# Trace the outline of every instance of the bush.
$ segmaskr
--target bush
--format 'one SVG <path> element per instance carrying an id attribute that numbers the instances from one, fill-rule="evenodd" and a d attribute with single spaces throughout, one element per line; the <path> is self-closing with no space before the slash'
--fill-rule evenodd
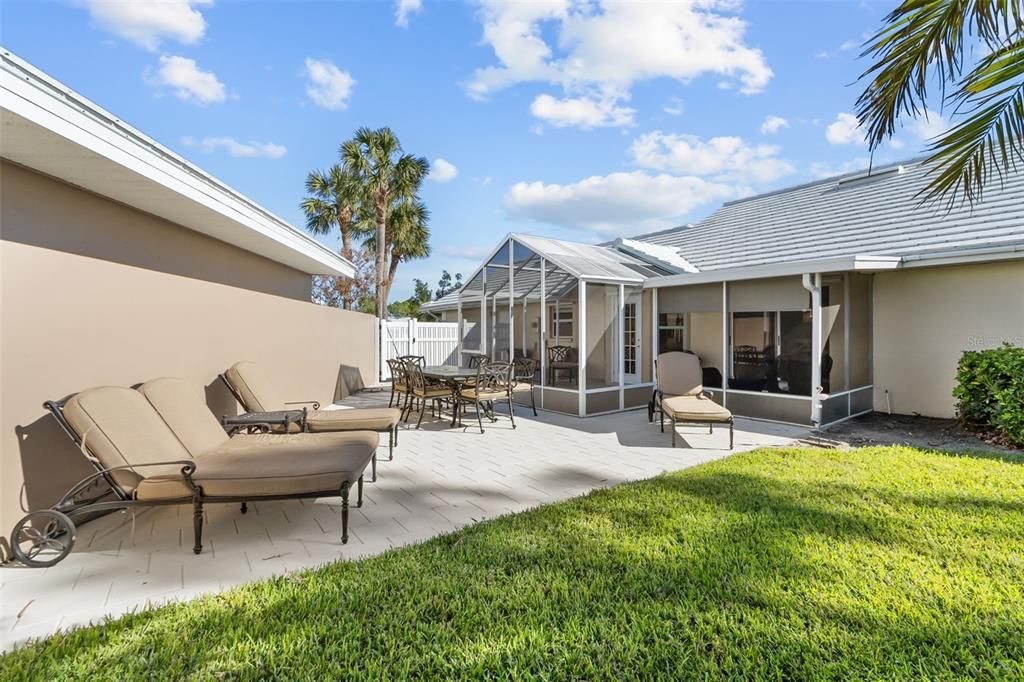
<path id="1" fill-rule="evenodd" d="M 953 394 L 958 401 L 958 414 L 963 421 L 994 428 L 1012 444 L 1024 447 L 1024 349 L 1006 343 L 999 348 L 976 351 L 965 351 L 958 365 L 957 384 Z"/>

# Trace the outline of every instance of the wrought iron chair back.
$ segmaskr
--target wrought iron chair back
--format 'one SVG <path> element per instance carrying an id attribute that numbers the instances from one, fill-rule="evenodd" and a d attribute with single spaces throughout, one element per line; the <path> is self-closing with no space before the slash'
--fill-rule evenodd
<path id="1" fill-rule="evenodd" d="M 561 345 L 553 345 L 547 347 L 548 358 L 549 362 L 563 362 L 568 361 L 572 351 L 572 347 Z"/>
<path id="2" fill-rule="evenodd" d="M 414 365 L 422 368 L 426 366 L 426 360 L 424 356 L 410 355 L 407 355 L 396 358 L 405 363 L 410 365 Z"/>
<path id="3" fill-rule="evenodd" d="M 483 365 L 487 364 L 489 360 L 486 355 L 478 354 L 474 354 L 469 356 L 467 367 L 472 369 L 476 369 Z"/>
<path id="4" fill-rule="evenodd" d="M 516 358 L 513 363 L 514 369 L 514 378 L 517 383 L 528 383 L 532 386 L 534 384 L 537 367 L 537 360 L 530 358 Z"/>
<path id="5" fill-rule="evenodd" d="M 475 387 L 479 394 L 491 392 L 510 393 L 512 388 L 514 367 L 512 363 L 504 362 L 490 362 L 477 368 L 477 373 Z"/>

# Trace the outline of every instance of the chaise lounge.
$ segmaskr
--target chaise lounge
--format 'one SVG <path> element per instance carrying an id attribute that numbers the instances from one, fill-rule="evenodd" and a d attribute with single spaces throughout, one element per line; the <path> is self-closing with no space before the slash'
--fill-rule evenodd
<path id="1" fill-rule="evenodd" d="M 219 376 L 245 411 L 252 413 L 264 413 L 292 409 L 298 405 L 310 405 L 313 409 L 305 415 L 305 428 L 310 432 L 374 431 L 378 433 L 389 433 L 389 461 L 393 459 L 393 450 L 398 438 L 398 426 L 402 411 L 396 407 L 321 410 L 318 401 L 286 401 L 281 398 L 259 366 L 249 361 L 239 361 Z M 299 430 L 296 425 L 291 425 L 290 432 Z M 376 471 L 372 479 L 376 480 Z"/>
<path id="2" fill-rule="evenodd" d="M 12 534 L 12 551 L 27 566 L 42 567 L 58 564 L 72 550 L 75 534 L 74 519 L 102 512 L 143 506 L 193 504 L 195 554 L 202 551 L 203 507 L 207 503 L 240 502 L 243 514 L 249 501 L 341 496 L 342 500 L 342 544 L 348 541 L 349 489 L 356 484 L 358 491 L 357 507 L 362 505 L 363 473 L 373 457 L 380 438 L 373 432 L 239 435 L 230 439 L 206 405 L 198 391 L 180 379 L 166 378 L 145 383 L 136 390 L 124 387 L 96 387 L 45 405 L 97 471 L 76 485 L 52 508 L 31 512 L 19 521 Z M 104 480 L 113 492 L 83 500 L 82 494 Z"/>
<path id="3" fill-rule="evenodd" d="M 660 426 L 663 433 L 665 415 L 671 420 L 672 440 L 672 448 L 676 445 L 676 423 L 705 424 L 709 425 L 709 433 L 713 433 L 714 424 L 729 424 L 729 448 L 732 449 L 734 444 L 734 419 L 730 411 L 712 400 L 710 393 L 704 391 L 700 361 L 695 354 L 676 351 L 659 354 L 656 363 L 657 386 L 655 400 L 660 412 Z"/>

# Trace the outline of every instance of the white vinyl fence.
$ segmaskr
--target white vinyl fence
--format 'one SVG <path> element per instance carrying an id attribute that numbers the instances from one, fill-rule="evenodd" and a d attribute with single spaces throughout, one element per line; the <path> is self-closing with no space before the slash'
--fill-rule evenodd
<path id="1" fill-rule="evenodd" d="M 413 319 L 387 320 L 381 323 L 380 356 L 379 364 L 381 380 L 388 380 L 390 376 L 387 360 L 406 355 L 416 355 L 425 357 L 425 364 L 429 366 L 446 365 L 457 365 L 458 340 L 459 326 L 457 322 L 420 322 Z M 465 328 L 467 337 L 471 335 L 477 325 L 466 323 Z"/>

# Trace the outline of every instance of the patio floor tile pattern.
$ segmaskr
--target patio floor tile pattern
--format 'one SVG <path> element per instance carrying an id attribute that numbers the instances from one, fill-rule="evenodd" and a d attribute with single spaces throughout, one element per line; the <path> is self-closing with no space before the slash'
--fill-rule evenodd
<path id="1" fill-rule="evenodd" d="M 191 507 L 151 508 L 131 515 L 118 512 L 80 527 L 74 552 L 59 565 L 44 570 L 0 565 L 0 646 L 6 650 L 18 642 L 168 601 L 185 600 L 251 581 L 343 559 L 358 559 L 445 533 L 475 522 L 577 496 L 594 489 L 689 467 L 729 455 L 727 429 L 718 429 L 710 436 L 702 427 L 680 426 L 677 448 L 670 448 L 670 434 L 648 424 L 644 410 L 583 419 L 546 412 L 536 418 L 518 406 L 515 431 L 504 413 L 481 434 L 471 418 L 464 428 L 448 428 L 447 419 L 424 421 L 423 429 L 402 428 L 394 462 L 380 461 L 378 483 L 366 483 L 364 507 L 351 513 L 349 544 L 340 545 L 340 498 L 252 503 L 244 516 L 236 504 L 208 506 L 202 555 L 192 555 Z M 735 453 L 766 445 L 784 445 L 807 435 L 806 428 L 737 419 Z M 371 406 L 387 402 L 387 393 L 364 393 L 347 400 L 345 406 Z"/>

